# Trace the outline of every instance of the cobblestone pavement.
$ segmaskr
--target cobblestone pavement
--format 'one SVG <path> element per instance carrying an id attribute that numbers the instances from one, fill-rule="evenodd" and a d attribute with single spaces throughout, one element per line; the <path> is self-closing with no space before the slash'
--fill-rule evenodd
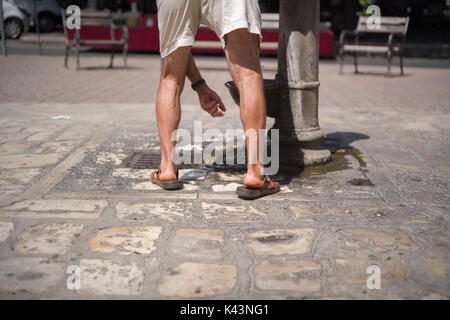
<path id="1" fill-rule="evenodd" d="M 320 123 L 327 136 L 323 144 L 333 152 L 333 162 L 322 167 L 309 168 L 294 175 L 282 172 L 275 177 L 283 184 L 281 193 L 255 201 L 246 201 L 236 198 L 234 191 L 242 179 L 242 168 L 209 166 L 185 167 L 181 172 L 185 190 L 167 193 L 149 183 L 150 169 L 133 169 L 130 165 L 135 157 L 145 151 L 157 156 L 158 148 L 154 103 L 158 80 L 159 58 L 155 55 L 131 55 L 129 70 L 118 68 L 107 70 L 108 56 L 99 54 L 82 55 L 82 70 L 62 69 L 62 56 L 12 55 L 0 61 L 1 76 L 0 83 L 0 298 L 25 298 L 109 298 L 328 299 L 382 299 L 449 298 L 450 239 L 449 218 L 450 146 L 449 83 L 450 73 L 447 61 L 442 68 L 407 67 L 405 77 L 384 78 L 384 66 L 363 66 L 370 73 L 338 75 L 336 62 L 321 62 Z M 195 95 L 187 87 L 182 97 L 183 111 L 181 127 L 192 129 L 194 119 L 203 120 L 203 128 L 240 128 L 239 114 L 223 84 L 229 77 L 224 60 L 219 57 L 198 57 L 197 61 L 205 78 L 222 96 L 229 110 L 224 119 L 213 119 L 199 109 Z M 368 289 L 369 265 L 380 266 L 381 289 Z M 266 58 L 263 62 L 265 78 L 273 78 L 277 60 Z M 66 285 L 72 274 L 80 275 L 80 289 Z"/>

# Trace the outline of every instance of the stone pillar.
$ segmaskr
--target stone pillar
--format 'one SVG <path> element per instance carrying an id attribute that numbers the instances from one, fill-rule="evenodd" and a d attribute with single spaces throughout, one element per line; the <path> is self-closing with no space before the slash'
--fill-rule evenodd
<path id="1" fill-rule="evenodd" d="M 330 158 L 330 152 L 326 150 L 320 150 L 320 143 L 324 135 L 319 126 L 318 115 L 318 95 L 319 87 L 318 70 L 319 48 L 320 6 L 320 0 L 280 0 L 279 36 L 278 57 L 278 73 L 276 79 L 282 88 L 280 100 L 280 111 L 273 127 L 280 130 L 280 155 L 286 156 L 284 160 L 302 165 L 312 165 L 327 162 Z"/>

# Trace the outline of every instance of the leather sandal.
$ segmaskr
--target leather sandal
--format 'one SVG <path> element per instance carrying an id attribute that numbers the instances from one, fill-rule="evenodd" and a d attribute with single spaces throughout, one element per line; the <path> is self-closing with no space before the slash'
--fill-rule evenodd
<path id="1" fill-rule="evenodd" d="M 245 199 L 251 200 L 276 193 L 280 191 L 280 187 L 278 182 L 275 182 L 271 180 L 269 176 L 266 175 L 264 179 L 264 184 L 259 188 L 254 188 L 244 185 L 237 188 L 236 192 L 239 197 Z"/>
<path id="2" fill-rule="evenodd" d="M 158 170 L 151 173 L 150 178 L 151 182 L 161 187 L 162 189 L 167 190 L 178 190 L 183 188 L 183 184 L 181 180 L 178 179 L 178 169 L 176 172 L 176 180 L 162 180 L 161 181 L 160 176 L 161 171 L 159 167 Z"/>

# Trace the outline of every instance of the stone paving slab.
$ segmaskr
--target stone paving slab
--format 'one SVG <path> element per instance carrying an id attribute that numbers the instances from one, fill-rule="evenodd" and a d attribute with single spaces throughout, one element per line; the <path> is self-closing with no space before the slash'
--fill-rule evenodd
<path id="1" fill-rule="evenodd" d="M 290 260 L 282 263 L 271 263 L 264 261 L 258 264 L 252 269 L 255 276 L 255 287 L 261 290 L 280 291 L 311 292 L 319 292 L 321 288 L 321 281 L 320 272 L 321 268 L 320 264 L 305 260 L 295 261 Z"/>
<path id="2" fill-rule="evenodd" d="M 158 286 L 158 292 L 163 296 L 173 297 L 176 296 L 184 298 L 199 298 L 203 297 L 223 295 L 230 292 L 235 286 L 237 279 L 237 270 L 235 266 L 231 265 L 225 265 L 198 263 L 184 263 L 180 265 L 169 269 L 164 273 Z"/>
<path id="3" fill-rule="evenodd" d="M 41 294 L 52 288 L 57 286 L 65 275 L 65 268 L 63 263 L 50 260 L 43 258 L 18 257 L 16 258 L 11 258 L 0 261 L 0 296 L 3 298 L 19 298 L 25 294 Z"/>
<path id="4" fill-rule="evenodd" d="M 198 260 L 222 260 L 223 258 L 222 248 L 224 244 L 225 233 L 221 230 L 215 229 L 176 229 L 170 248 L 170 252 L 175 256 L 179 256 L 187 259 Z"/>
<path id="5" fill-rule="evenodd" d="M 5 169 L 13 169 L 27 167 L 41 167 L 50 165 L 54 164 L 60 160 L 61 156 L 62 155 L 54 153 L 54 154 L 37 155 L 27 154 L 0 156 L 0 166 Z"/>
<path id="6" fill-rule="evenodd" d="M 135 253 L 140 254 L 149 254 L 156 249 L 155 242 L 158 239 L 161 232 L 161 227 L 145 226 L 139 226 L 135 227 L 124 227 L 110 228 L 99 230 L 89 241 L 89 246 L 92 251 L 103 252 L 119 252 L 120 254 L 127 255 Z"/>
<path id="7" fill-rule="evenodd" d="M 107 205 L 107 201 L 102 200 L 97 201 L 95 200 L 55 199 L 39 199 L 35 200 L 25 200 L 0 209 L 0 217 L 19 218 L 34 218 L 39 219 L 50 218 L 73 219 L 94 219 L 99 217 Z"/>
<path id="8" fill-rule="evenodd" d="M 0 242 L 4 242 L 7 238 L 8 239 L 11 233 L 11 232 L 14 228 L 14 224 L 11 222 L 7 222 L 1 221 L 0 224 Z"/>
<path id="9" fill-rule="evenodd" d="M 20 234 L 14 247 L 14 251 L 22 255 L 62 255 L 68 252 L 75 241 L 77 237 L 79 237 L 85 226 L 81 224 L 62 224 L 52 223 L 50 224 L 43 224 L 30 227 Z"/>
<path id="10" fill-rule="evenodd" d="M 80 261 L 80 276 L 81 274 L 80 294 L 84 293 L 91 296 L 102 296 L 117 295 L 115 296 L 139 295 L 142 291 L 141 285 L 144 279 L 143 271 L 134 263 L 127 263 L 120 261 L 93 259 L 84 259 Z"/>

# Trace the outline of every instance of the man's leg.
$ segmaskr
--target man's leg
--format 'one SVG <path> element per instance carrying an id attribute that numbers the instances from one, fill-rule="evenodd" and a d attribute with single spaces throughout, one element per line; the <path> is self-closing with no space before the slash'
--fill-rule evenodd
<path id="1" fill-rule="evenodd" d="M 171 140 L 172 133 L 177 129 L 179 124 L 181 115 L 180 102 L 180 98 L 184 85 L 186 75 L 187 65 L 191 47 L 186 47 L 180 47 L 162 60 L 162 68 L 159 88 L 156 101 L 156 112 L 160 141 L 161 150 L 160 177 L 161 180 L 172 180 L 176 179 L 176 168 L 172 162 L 172 155 L 176 142 Z"/>
<path id="2" fill-rule="evenodd" d="M 266 128 L 266 110 L 263 86 L 263 82 L 259 54 L 259 35 L 255 34 L 249 33 L 247 29 L 237 29 L 225 35 L 225 41 L 226 43 L 225 52 L 231 75 L 240 93 L 240 111 L 241 119 L 245 131 L 252 129 L 256 134 L 258 138 L 257 143 L 249 143 L 249 138 L 246 136 L 247 152 L 249 159 L 249 163 L 247 167 L 247 174 L 244 180 L 244 185 L 252 187 L 259 187 L 263 185 L 262 171 L 263 167 L 259 151 L 259 130 Z M 257 154 L 257 160 L 255 164 L 250 164 L 250 160 L 252 154 Z"/>

